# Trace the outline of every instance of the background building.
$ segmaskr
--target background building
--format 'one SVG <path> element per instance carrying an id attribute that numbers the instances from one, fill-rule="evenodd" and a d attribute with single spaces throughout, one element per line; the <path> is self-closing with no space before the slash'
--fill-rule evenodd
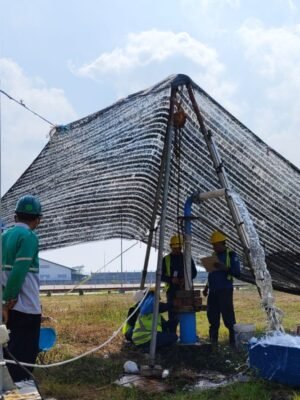
<path id="1" fill-rule="evenodd" d="M 79 282 L 81 280 L 86 276 L 81 273 L 83 266 L 71 268 L 71 267 L 64 266 L 60 264 L 49 261 L 39 257 L 40 267 L 40 281 L 41 285 L 46 284 L 67 284 Z"/>

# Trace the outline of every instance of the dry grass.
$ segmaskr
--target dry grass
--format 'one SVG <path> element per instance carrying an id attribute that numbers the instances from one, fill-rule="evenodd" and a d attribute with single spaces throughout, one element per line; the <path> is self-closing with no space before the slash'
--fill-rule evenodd
<path id="1" fill-rule="evenodd" d="M 76 295 L 44 297 L 42 298 L 44 313 L 56 319 L 57 323 L 53 325 L 57 331 L 58 337 L 58 342 L 54 349 L 47 354 L 45 362 L 48 363 L 69 358 L 97 346 L 107 340 L 120 325 L 125 318 L 129 307 L 132 303 L 132 294 L 96 294 L 80 296 Z M 106 398 L 115 399 L 141 399 L 140 394 L 133 390 L 117 387 L 110 384 L 122 374 L 122 365 L 127 359 L 132 359 L 140 363 L 146 363 L 145 355 L 140 353 L 136 349 L 124 346 L 123 338 L 120 334 L 113 342 L 93 355 L 63 367 L 35 371 L 41 382 L 41 388 L 45 395 L 54 397 L 59 400 L 64 399 L 86 399 L 90 400 Z M 166 394 L 161 396 L 143 394 L 143 400 L 166 399 L 170 398 L 175 399 L 212 399 L 217 400 L 234 398 L 239 399 L 277 399 L 274 394 L 283 391 L 284 395 L 283 399 L 300 399 L 292 390 L 276 385 L 258 381 L 219 390 L 200 393 L 192 393 L 182 392 L 182 387 L 187 384 L 195 372 L 204 369 L 217 370 L 224 373 L 234 373 L 235 369 L 245 362 L 245 356 L 231 353 L 226 346 L 217 353 L 198 352 L 193 349 L 184 349 L 177 346 L 176 350 L 168 351 L 158 354 L 158 361 L 164 366 L 172 369 L 174 393 L 170 395 Z M 261 310 L 259 297 L 255 289 L 235 291 L 235 300 L 236 318 L 239 323 L 255 323 L 258 332 L 263 332 L 266 325 L 264 312 Z M 298 297 L 280 293 L 276 293 L 276 303 L 285 313 L 284 326 L 287 331 L 293 330 L 299 321 L 300 302 Z M 199 312 L 197 316 L 197 330 L 201 338 L 208 339 L 208 325 L 205 312 Z M 227 331 L 222 325 L 220 335 L 225 345 L 227 341 Z M 261 393 L 259 398 L 257 392 Z M 230 359 L 230 363 L 225 362 Z"/>

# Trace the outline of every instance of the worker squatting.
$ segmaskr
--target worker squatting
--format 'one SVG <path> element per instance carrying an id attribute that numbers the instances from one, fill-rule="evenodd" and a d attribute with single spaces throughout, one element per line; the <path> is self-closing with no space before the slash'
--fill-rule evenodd
<path id="1" fill-rule="evenodd" d="M 229 332 L 229 342 L 233 347 L 235 343 L 234 326 L 236 322 L 235 317 L 233 301 L 233 277 L 238 278 L 240 275 L 240 262 L 237 254 L 233 251 L 227 248 L 226 242 L 227 238 L 222 232 L 216 231 L 211 234 L 210 241 L 213 248 L 213 254 L 218 258 L 214 265 L 214 270 L 208 273 L 208 281 L 202 294 L 207 298 L 207 316 L 209 323 L 209 334 L 211 343 L 217 344 L 221 315 L 225 325 Z M 183 239 L 181 235 L 173 235 L 170 240 L 170 246 L 171 252 L 163 258 L 162 273 L 161 279 L 165 284 L 167 303 L 160 302 L 157 329 L 157 333 L 156 346 L 159 347 L 171 345 L 177 342 L 178 338 L 177 334 L 177 330 L 179 322 L 178 314 L 174 309 L 174 300 L 178 291 L 184 289 L 184 259 L 182 251 Z M 131 341 L 137 346 L 147 350 L 149 349 L 151 338 L 155 289 L 151 288 L 145 297 L 144 294 L 147 292 L 139 291 L 135 294 L 135 304 L 128 310 L 128 316 L 132 315 L 124 327 L 123 332 L 127 340 Z M 191 274 L 193 280 L 196 276 L 197 272 L 193 258 L 191 261 Z M 168 320 L 165 320 L 161 314 L 168 311 Z"/>

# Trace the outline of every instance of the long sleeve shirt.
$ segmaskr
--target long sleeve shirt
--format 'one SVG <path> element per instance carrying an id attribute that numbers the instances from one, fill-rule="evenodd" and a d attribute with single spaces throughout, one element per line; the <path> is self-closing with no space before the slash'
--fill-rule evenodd
<path id="1" fill-rule="evenodd" d="M 140 309 L 140 313 L 141 315 L 145 315 L 153 313 L 154 306 L 154 302 L 155 296 L 154 298 L 154 293 L 149 293 L 146 298 L 143 302 Z M 159 313 L 163 313 L 169 310 L 170 307 L 169 304 L 160 302 L 159 305 Z"/>
<path id="2" fill-rule="evenodd" d="M 22 312 L 30 314 L 41 314 L 41 309 L 39 295 L 39 271 L 38 248 L 38 237 L 25 223 L 17 223 L 15 226 L 9 229 L 2 234 L 2 269 L 1 282 L 4 288 L 3 293 L 3 301 L 19 299 L 13 309 Z"/>
<path id="3" fill-rule="evenodd" d="M 240 262 L 238 257 L 236 253 L 230 250 L 229 254 L 230 262 L 230 266 L 225 270 L 213 271 L 208 274 L 208 286 L 210 291 L 213 291 L 221 289 L 232 288 L 233 286 L 233 281 L 232 277 L 238 278 L 240 275 Z M 226 260 L 227 254 L 225 250 L 224 252 L 216 254 L 219 260 L 222 264 L 226 265 Z"/>

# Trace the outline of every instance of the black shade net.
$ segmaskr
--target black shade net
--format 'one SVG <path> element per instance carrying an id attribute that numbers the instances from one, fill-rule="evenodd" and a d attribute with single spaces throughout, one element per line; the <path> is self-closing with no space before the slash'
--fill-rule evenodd
<path id="1" fill-rule="evenodd" d="M 177 99 L 188 117 L 182 130 L 174 128 L 165 238 L 165 251 L 168 247 L 169 237 L 178 231 L 178 217 L 182 216 L 186 199 L 196 191 L 205 192 L 221 188 L 220 184 L 185 85 L 191 84 L 206 127 L 213 135 L 233 190 L 239 194 L 246 204 L 265 250 L 267 264 L 273 280 L 273 288 L 291 293 L 300 294 L 300 247 L 298 237 L 300 219 L 299 214 L 300 170 L 267 145 L 187 77 L 179 75 L 171 77 L 149 89 L 130 96 L 101 111 L 52 131 L 49 142 L 30 166 L 2 198 L 1 215 L 5 223 L 12 223 L 16 201 L 21 195 L 30 194 L 39 195 L 43 208 L 43 220 L 38 230 L 41 251 L 92 241 L 123 237 L 147 242 L 161 162 L 169 114 L 171 86 L 178 85 Z M 242 280 L 253 282 L 253 278 L 243 254 L 243 250 L 226 203 L 224 199 L 216 199 L 193 205 L 192 253 L 196 261 L 212 252 L 209 238 L 214 225 L 228 234 L 230 247 L 238 252 L 243 262 Z M 157 212 L 158 220 L 162 209 L 160 202 Z"/>

